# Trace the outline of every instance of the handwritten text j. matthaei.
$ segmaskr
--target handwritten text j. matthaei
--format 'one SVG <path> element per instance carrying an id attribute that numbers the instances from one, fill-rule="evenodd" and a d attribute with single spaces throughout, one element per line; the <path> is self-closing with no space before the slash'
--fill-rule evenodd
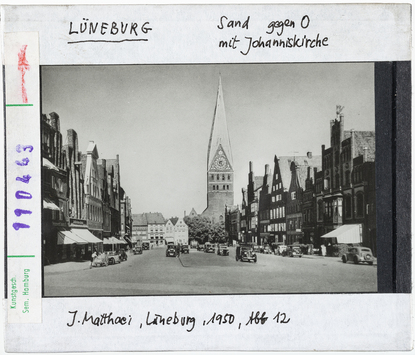
<path id="1" fill-rule="evenodd" d="M 100 326 L 136 326 L 140 328 L 151 326 L 180 326 L 188 332 L 191 332 L 195 327 L 197 323 L 203 326 L 210 326 L 214 325 L 218 326 L 229 325 L 237 326 L 240 330 L 242 325 L 246 326 L 261 325 L 266 324 L 269 319 L 265 311 L 252 311 L 250 315 L 247 315 L 239 322 L 236 315 L 229 313 L 222 314 L 215 312 L 205 319 L 197 321 L 195 316 L 181 315 L 177 311 L 171 314 L 163 315 L 148 311 L 140 320 L 134 322 L 132 316 L 118 315 L 113 314 L 113 312 L 97 314 L 91 314 L 86 311 L 78 314 L 78 310 L 73 311 L 68 311 L 70 317 L 69 322 L 65 324 L 69 327 L 78 325 L 83 326 L 87 325 Z M 275 312 L 270 323 L 286 324 L 290 322 L 290 319 L 285 312 Z"/>

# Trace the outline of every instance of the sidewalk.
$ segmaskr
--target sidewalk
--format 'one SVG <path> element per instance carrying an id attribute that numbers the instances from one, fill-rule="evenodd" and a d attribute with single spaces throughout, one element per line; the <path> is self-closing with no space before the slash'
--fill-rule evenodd
<path id="1" fill-rule="evenodd" d="M 79 262 L 71 261 L 54 264 L 44 266 L 44 274 L 62 273 L 83 270 L 89 270 L 90 266 L 90 262 L 89 260 L 87 261 L 77 261 Z"/>

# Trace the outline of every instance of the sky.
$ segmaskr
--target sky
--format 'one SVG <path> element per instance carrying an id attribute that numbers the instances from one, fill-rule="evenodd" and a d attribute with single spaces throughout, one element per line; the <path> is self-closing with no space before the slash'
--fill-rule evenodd
<path id="1" fill-rule="evenodd" d="M 234 164 L 235 186 L 235 204 L 241 204 L 241 190 L 248 183 L 249 161 L 253 161 L 254 175 L 263 175 L 267 163 L 272 171 L 274 156 L 299 156 L 311 152 L 315 155 L 321 155 L 321 144 L 330 145 L 330 120 L 336 119 L 336 105 L 344 106 L 345 130 L 374 130 L 374 63 L 321 63 L 317 64 L 259 64 L 80 66 L 45 66 L 41 68 L 42 96 L 42 113 L 58 112 L 64 143 L 67 129 L 74 129 L 78 134 L 79 148 L 84 154 L 89 141 L 96 142 L 100 159 L 114 159 L 119 153 L 121 185 L 131 199 L 133 213 L 160 212 L 167 218 L 187 214 L 194 208 L 200 214 L 206 207 L 206 181 L 208 144 L 216 100 L 219 79 L 221 75 L 226 114 Z"/>

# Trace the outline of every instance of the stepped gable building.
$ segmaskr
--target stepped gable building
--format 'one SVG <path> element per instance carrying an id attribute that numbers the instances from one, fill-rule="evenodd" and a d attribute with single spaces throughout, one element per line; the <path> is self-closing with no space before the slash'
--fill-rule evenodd
<path id="1" fill-rule="evenodd" d="M 224 221 L 225 207 L 227 205 L 231 206 L 234 202 L 234 179 L 233 160 L 230 141 L 228 133 L 224 102 L 221 79 L 220 77 L 215 108 L 208 148 L 207 163 L 207 208 L 203 211 L 202 215 L 208 217 L 215 223 Z"/>
<path id="2" fill-rule="evenodd" d="M 303 196 L 306 189 L 306 181 L 310 174 L 311 169 L 315 167 L 319 170 L 321 169 L 321 156 L 313 156 L 310 152 L 305 156 L 298 156 L 294 158 L 290 165 L 291 175 L 291 180 L 287 195 L 286 196 L 286 205 L 287 243 L 291 244 L 295 242 L 304 243 L 309 242 L 304 239 L 303 224 L 304 219 L 303 216 Z"/>
<path id="3" fill-rule="evenodd" d="M 174 217 L 167 220 L 165 226 L 165 233 L 164 238 L 166 243 L 170 242 L 176 245 L 189 245 L 189 238 L 188 227 L 186 223 L 184 222 L 183 218 Z"/>
<path id="4" fill-rule="evenodd" d="M 272 176 L 269 169 L 269 165 L 267 163 L 265 166 L 265 172 L 263 177 L 263 181 L 261 189 L 259 192 L 258 220 L 259 236 L 260 237 L 258 240 L 260 245 L 263 245 L 275 241 L 271 239 L 270 230 L 271 198 L 272 180 Z"/>
<path id="5" fill-rule="evenodd" d="M 291 181 L 291 172 L 290 168 L 293 158 L 281 156 L 281 157 L 274 156 L 274 169 L 272 177 L 272 181 L 270 205 L 270 234 L 269 238 L 270 242 L 281 243 L 285 243 L 286 239 L 286 197 Z"/>

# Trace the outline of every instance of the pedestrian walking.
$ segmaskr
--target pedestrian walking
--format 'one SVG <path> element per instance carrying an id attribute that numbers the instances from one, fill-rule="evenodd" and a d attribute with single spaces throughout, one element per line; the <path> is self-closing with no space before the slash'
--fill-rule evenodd
<path id="1" fill-rule="evenodd" d="M 326 255 L 326 247 L 323 243 L 321 246 L 321 252 L 323 257 L 327 256 Z"/>
<path id="2" fill-rule="evenodd" d="M 95 248 L 94 251 L 91 256 L 91 260 L 90 269 L 92 268 L 94 259 L 97 257 L 97 252 Z"/>

